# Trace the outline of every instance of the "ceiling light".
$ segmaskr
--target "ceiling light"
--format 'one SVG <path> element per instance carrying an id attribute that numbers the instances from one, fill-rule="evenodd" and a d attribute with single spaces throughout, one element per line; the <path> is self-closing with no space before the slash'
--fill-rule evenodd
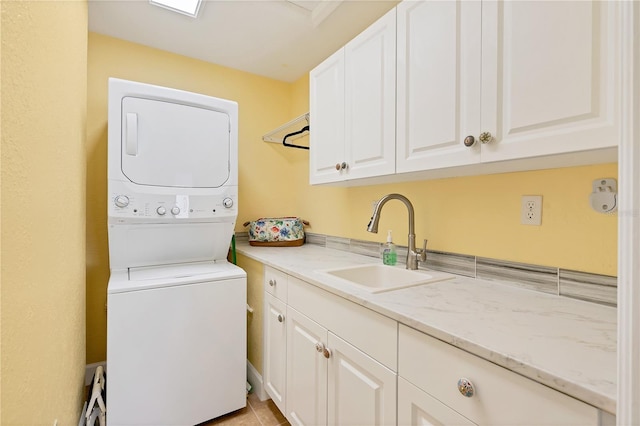
<path id="1" fill-rule="evenodd" d="M 179 13 L 195 18 L 197 15 L 201 4 L 201 0 L 149 0 L 150 4 L 157 6 Z"/>

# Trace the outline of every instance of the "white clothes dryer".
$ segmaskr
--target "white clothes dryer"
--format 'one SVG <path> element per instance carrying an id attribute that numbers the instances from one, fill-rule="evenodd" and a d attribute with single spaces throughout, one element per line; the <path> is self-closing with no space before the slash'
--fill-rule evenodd
<path id="1" fill-rule="evenodd" d="M 109 79 L 108 166 L 108 225 L 111 274 L 108 287 L 107 354 L 107 422 L 109 426 L 132 425 L 184 426 L 197 424 L 246 406 L 246 272 L 225 260 L 237 218 L 237 103 L 177 90 L 117 79 Z"/>

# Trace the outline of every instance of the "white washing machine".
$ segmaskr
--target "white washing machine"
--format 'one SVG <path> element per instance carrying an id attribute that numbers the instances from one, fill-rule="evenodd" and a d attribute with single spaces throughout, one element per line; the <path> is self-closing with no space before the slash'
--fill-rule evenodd
<path id="1" fill-rule="evenodd" d="M 177 90 L 117 79 L 109 79 L 108 169 L 108 225 L 111 274 L 108 287 L 107 354 L 107 422 L 108 426 L 129 425 L 185 426 L 194 425 L 244 407 L 246 403 L 246 273 L 226 259 L 237 216 L 237 132 L 238 110 L 235 102 Z"/>

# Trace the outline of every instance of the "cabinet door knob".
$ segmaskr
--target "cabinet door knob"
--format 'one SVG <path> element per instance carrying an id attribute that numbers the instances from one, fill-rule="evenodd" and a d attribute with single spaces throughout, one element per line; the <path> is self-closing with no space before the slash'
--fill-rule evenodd
<path id="1" fill-rule="evenodd" d="M 315 346 L 316 351 L 322 354 L 325 349 L 324 345 L 320 342 L 317 342 Z"/>
<path id="2" fill-rule="evenodd" d="M 461 394 L 466 397 L 473 397 L 475 392 L 473 384 L 471 381 L 465 378 L 460 378 L 457 383 L 458 389 Z"/>
<path id="3" fill-rule="evenodd" d="M 268 282 L 271 287 L 275 286 L 276 282 L 274 279 L 270 279 L 269 282 Z"/>
<path id="4" fill-rule="evenodd" d="M 493 139 L 493 137 L 491 133 L 489 132 L 482 132 L 479 137 L 480 142 L 484 144 L 490 143 Z"/>
<path id="5" fill-rule="evenodd" d="M 337 171 L 340 171 L 341 167 L 341 164 L 340 163 L 336 163 L 336 166 L 335 167 Z"/>
<path id="6" fill-rule="evenodd" d="M 284 320 L 284 316 L 282 314 L 278 314 L 277 318 L 280 323 L 282 323 Z"/>
<path id="7" fill-rule="evenodd" d="M 343 170 L 347 168 L 347 166 L 348 166 L 346 162 L 341 162 L 343 163 L 336 163 L 336 165 L 335 167 L 337 171 Z"/>
<path id="8" fill-rule="evenodd" d="M 323 353 L 324 357 L 328 359 L 329 358 L 331 357 L 331 353 L 330 349 L 329 349 L 325 347 L 323 351 Z"/>
<path id="9" fill-rule="evenodd" d="M 467 147 L 470 147 L 474 146 L 476 141 L 473 135 L 468 135 L 470 136 L 465 137 L 464 141 L 464 145 Z"/>

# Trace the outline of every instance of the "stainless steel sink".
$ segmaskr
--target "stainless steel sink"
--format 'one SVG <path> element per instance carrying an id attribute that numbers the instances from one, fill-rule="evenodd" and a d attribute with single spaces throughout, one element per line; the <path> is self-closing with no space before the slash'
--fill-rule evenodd
<path id="1" fill-rule="evenodd" d="M 398 267 L 376 264 L 367 264 L 319 271 L 332 277 L 340 279 L 363 288 L 373 293 L 377 293 L 415 286 L 449 279 L 455 276 L 447 273 L 436 271 L 410 270 Z"/>

